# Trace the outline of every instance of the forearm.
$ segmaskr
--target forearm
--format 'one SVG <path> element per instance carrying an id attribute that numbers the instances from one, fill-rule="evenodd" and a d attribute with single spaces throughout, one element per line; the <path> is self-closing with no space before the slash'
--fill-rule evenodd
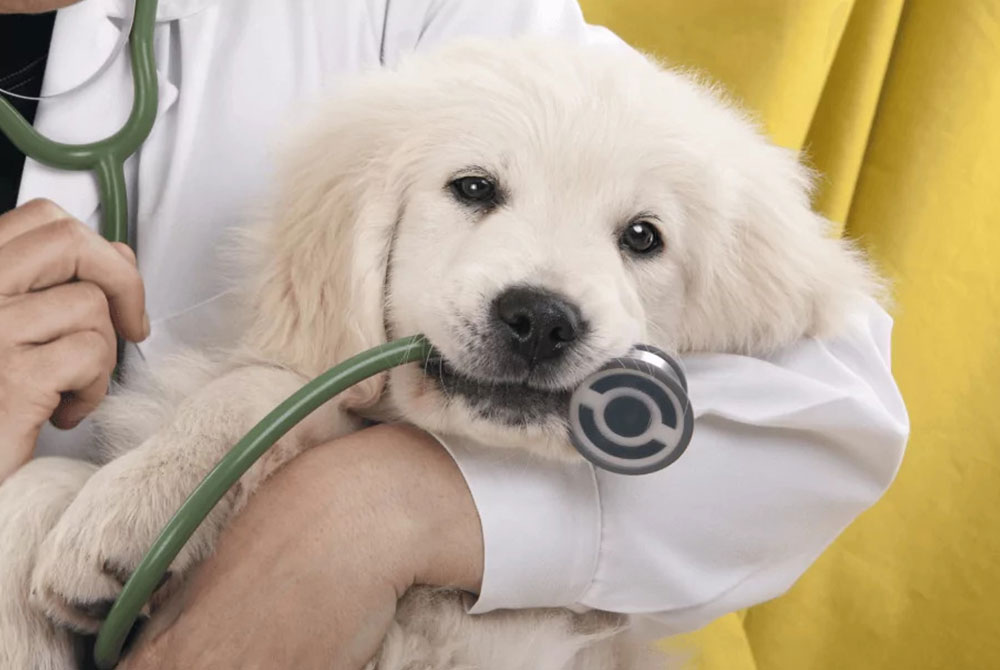
<path id="1" fill-rule="evenodd" d="M 219 669 L 257 667 L 321 667 L 360 668 L 376 650 L 395 612 L 396 600 L 413 584 L 428 584 L 477 591 L 482 576 L 483 554 L 479 520 L 467 487 L 454 462 L 432 437 L 405 426 L 379 426 L 318 446 L 298 457 L 265 483 L 220 537 L 215 554 L 199 568 L 186 589 L 149 628 L 148 637 L 129 658 L 128 668 L 181 668 L 192 662 Z M 177 620 L 166 632 L 164 618 L 178 615 Z"/>
<path id="2" fill-rule="evenodd" d="M 321 535 L 335 545 L 355 536 L 375 537 L 384 544 L 385 553 L 379 559 L 393 576 L 400 594 L 413 584 L 454 587 L 472 592 L 477 591 L 482 577 L 483 554 L 480 522 L 468 487 L 453 459 L 436 439 L 417 429 L 403 425 L 383 425 L 361 431 L 312 449 L 288 465 L 266 489 L 277 505 L 293 499 L 304 508 L 293 514 L 307 525 L 320 518 L 326 527 Z M 263 499 L 252 504 L 261 509 L 267 502 Z M 307 511 L 317 516 L 303 516 Z"/>

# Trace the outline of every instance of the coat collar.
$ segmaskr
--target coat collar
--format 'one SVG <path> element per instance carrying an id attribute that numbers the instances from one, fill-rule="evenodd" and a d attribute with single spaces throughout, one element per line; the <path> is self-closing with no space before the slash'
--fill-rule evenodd
<path id="1" fill-rule="evenodd" d="M 216 4 L 221 0 L 159 0 L 157 8 L 157 22 L 170 21 L 188 16 L 199 12 L 211 5 Z M 84 2 L 93 2 L 102 4 L 105 12 L 108 17 L 116 19 L 123 19 L 129 16 L 134 0 L 84 0 Z"/>

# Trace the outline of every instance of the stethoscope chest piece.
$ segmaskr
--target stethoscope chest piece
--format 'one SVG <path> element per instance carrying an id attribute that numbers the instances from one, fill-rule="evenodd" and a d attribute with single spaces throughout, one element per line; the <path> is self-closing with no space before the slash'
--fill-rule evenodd
<path id="1" fill-rule="evenodd" d="M 683 454 L 693 434 L 694 419 L 687 393 L 686 379 L 679 363 L 662 351 L 647 345 L 637 345 L 628 356 L 616 359 L 586 379 L 572 395 L 570 405 L 570 433 L 573 444 L 584 457 L 600 468 L 620 474 L 635 475 L 646 474 L 667 467 Z"/>

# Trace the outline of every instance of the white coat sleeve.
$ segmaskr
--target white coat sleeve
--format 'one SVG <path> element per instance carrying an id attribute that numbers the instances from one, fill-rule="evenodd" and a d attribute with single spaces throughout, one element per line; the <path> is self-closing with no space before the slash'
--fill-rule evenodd
<path id="1" fill-rule="evenodd" d="M 523 454 L 443 439 L 468 482 L 482 522 L 485 556 L 483 587 L 469 610 L 475 614 L 501 608 L 578 606 L 654 617 L 665 635 L 696 629 L 725 613 L 768 600 L 784 592 L 852 520 L 882 496 L 898 471 L 909 429 L 907 414 L 889 367 L 890 317 L 872 301 L 859 305 L 844 335 L 825 341 L 805 339 L 766 360 L 722 353 L 684 357 L 695 418 L 694 436 L 684 456 L 663 471 L 634 477 L 594 470 L 589 464 L 542 463 Z"/>
<path id="2" fill-rule="evenodd" d="M 806 339 L 767 359 L 725 354 L 692 355 L 684 359 L 696 421 L 693 440 L 682 458 L 663 471 L 634 478 L 597 471 L 588 464 L 544 463 L 517 451 L 492 449 L 452 439 L 442 440 L 466 478 L 480 515 L 485 546 L 484 577 L 480 593 L 469 606 L 474 614 L 505 608 L 567 606 L 649 615 L 664 634 L 694 630 L 722 614 L 770 599 L 784 592 L 856 516 L 875 502 L 891 483 L 899 466 L 909 431 L 908 416 L 890 370 L 891 318 L 871 301 L 859 304 L 842 336 L 826 341 Z M 465 35 L 550 34 L 584 40 L 618 40 L 611 32 L 586 26 L 575 1 L 430 0 L 394 4 L 389 0 L 383 58 L 388 64 L 404 53 Z"/>

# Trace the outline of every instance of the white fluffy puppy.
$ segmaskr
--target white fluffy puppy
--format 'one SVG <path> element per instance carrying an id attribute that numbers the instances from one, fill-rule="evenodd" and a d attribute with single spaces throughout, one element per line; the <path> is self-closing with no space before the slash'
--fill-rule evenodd
<path id="1" fill-rule="evenodd" d="M 94 632 L 105 609 L 167 519 L 212 465 L 262 416 L 308 379 L 348 356 L 392 338 L 424 332 L 444 357 L 437 365 L 406 365 L 350 391 L 292 431 L 235 486 L 172 566 L 173 581 L 210 551 L 218 531 L 268 474 L 308 446 L 357 428 L 359 415 L 401 418 L 440 434 L 468 436 L 492 448 L 526 449 L 546 458 L 576 458 L 566 438 L 567 393 L 589 373 L 643 341 L 673 352 L 720 351 L 763 354 L 803 336 L 832 335 L 850 303 L 879 285 L 859 255 L 810 210 L 810 178 L 791 152 L 772 145 L 734 108 L 700 82 L 621 49 L 520 41 L 462 44 L 362 78 L 320 116 L 294 147 L 273 218 L 254 233 L 247 328 L 225 356 L 187 355 L 107 402 L 101 418 L 110 461 L 101 468 L 59 460 L 35 461 L 0 488 L 0 667 L 62 668 L 71 654 L 70 637 L 47 621 Z M 558 610 L 466 616 L 455 594 L 411 592 L 372 668 L 481 668 L 493 670 L 624 669 L 646 664 L 620 631 L 623 619 L 597 612 L 581 616 Z"/>

